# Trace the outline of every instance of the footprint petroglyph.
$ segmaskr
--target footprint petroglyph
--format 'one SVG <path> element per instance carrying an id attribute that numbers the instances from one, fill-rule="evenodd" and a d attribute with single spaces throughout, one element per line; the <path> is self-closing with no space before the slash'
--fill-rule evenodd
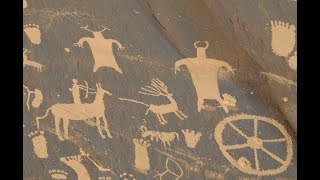
<path id="1" fill-rule="evenodd" d="M 52 170 L 49 170 L 48 174 L 49 174 L 51 178 L 58 180 L 64 180 L 68 179 L 68 173 L 66 171 L 62 170 L 54 169 L 50 169 Z"/>
<path id="2" fill-rule="evenodd" d="M 150 161 L 148 152 L 148 148 L 150 145 L 150 143 L 149 142 L 142 139 L 133 139 L 134 147 L 134 156 L 135 158 L 134 163 L 134 167 L 140 172 L 145 174 L 149 171 L 150 167 L 150 165 L 149 161 Z"/>
<path id="3" fill-rule="evenodd" d="M 286 57 L 291 53 L 295 45 L 296 37 L 296 27 L 287 23 L 280 21 L 271 21 L 271 29 L 272 33 L 271 46 L 274 53 L 279 56 Z"/>
<path id="4" fill-rule="evenodd" d="M 33 24 L 26 24 L 28 25 L 24 25 L 23 28 L 24 31 L 32 43 L 38 45 L 41 43 L 41 33 L 39 25 Z"/>
<path id="5" fill-rule="evenodd" d="M 202 133 L 200 132 L 195 132 L 194 130 L 186 129 L 185 130 L 181 130 L 181 131 L 183 134 L 185 138 L 186 145 L 190 148 L 194 149 L 198 143 L 202 135 Z"/>
<path id="6" fill-rule="evenodd" d="M 47 145 L 47 141 L 45 137 L 44 136 L 44 131 L 33 131 L 35 132 L 30 132 L 28 135 L 29 138 L 31 138 L 33 146 L 34 151 L 37 156 L 37 157 L 42 159 L 44 158 L 48 158 Z"/>
<path id="7" fill-rule="evenodd" d="M 163 117 L 164 114 L 173 113 L 181 120 L 183 120 L 189 116 L 186 115 L 181 111 L 179 109 L 175 99 L 173 98 L 173 94 L 168 91 L 168 87 L 161 81 L 157 78 L 151 80 L 151 86 L 146 85 L 146 86 L 141 88 L 141 91 L 138 92 L 141 94 L 152 96 L 163 96 L 167 98 L 170 102 L 170 104 L 159 105 L 151 104 L 149 105 L 137 100 L 123 98 L 119 98 L 117 99 L 136 103 L 141 104 L 147 107 L 149 107 L 146 112 L 145 115 L 147 115 L 150 111 L 157 115 L 157 117 L 161 125 L 165 125 L 169 122 Z"/>
<path id="8" fill-rule="evenodd" d="M 89 180 L 91 179 L 87 170 L 83 164 L 82 163 L 82 156 L 80 155 L 73 155 L 75 156 L 62 157 L 61 156 L 60 161 L 64 163 L 75 171 L 77 175 L 78 179 L 79 180 Z"/>
<path id="9" fill-rule="evenodd" d="M 121 180 L 136 180 L 136 179 L 134 175 L 130 173 L 125 172 L 119 175 L 119 176 Z"/>

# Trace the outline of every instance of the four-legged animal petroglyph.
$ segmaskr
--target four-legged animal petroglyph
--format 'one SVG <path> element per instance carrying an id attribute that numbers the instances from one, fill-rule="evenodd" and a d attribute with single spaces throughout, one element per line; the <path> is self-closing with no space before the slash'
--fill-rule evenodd
<path id="1" fill-rule="evenodd" d="M 42 72 L 44 67 L 45 66 L 39 63 L 29 59 L 27 55 L 27 54 L 31 52 L 28 49 L 24 48 L 23 49 L 23 67 L 28 66 L 32 67 L 37 69 L 38 72 Z"/>
<path id="2" fill-rule="evenodd" d="M 118 99 L 132 102 L 141 104 L 146 106 L 149 107 L 146 112 L 145 114 L 147 115 L 149 111 L 150 111 L 156 114 L 159 121 L 162 125 L 166 124 L 168 122 L 164 119 L 163 114 L 173 113 L 181 120 L 183 120 L 188 117 L 184 114 L 184 113 L 180 111 L 174 98 L 173 99 L 173 94 L 169 93 L 168 91 L 168 87 L 161 81 L 157 78 L 151 80 L 151 86 L 145 86 L 140 89 L 144 91 L 139 91 L 140 94 L 142 94 L 154 96 L 163 96 L 167 98 L 170 102 L 170 104 L 160 105 L 156 105 L 152 104 L 148 105 L 142 102 L 130 99 L 122 98 L 118 98 Z"/>
<path id="3" fill-rule="evenodd" d="M 34 98 L 32 102 L 31 101 L 31 106 L 35 108 L 41 107 L 39 106 L 42 104 L 43 100 L 43 96 L 40 90 L 39 89 L 35 89 L 34 91 L 29 90 L 29 88 L 27 86 L 23 85 L 24 89 L 26 89 L 27 93 L 27 97 L 26 104 L 28 111 L 30 111 L 30 102 L 29 104 L 31 94 L 34 94 Z"/>
<path id="4" fill-rule="evenodd" d="M 176 138 L 179 142 L 179 134 L 175 132 L 166 132 L 152 131 L 148 130 L 145 126 L 140 126 L 140 128 L 139 128 L 141 132 L 141 137 L 144 138 L 150 137 L 151 141 L 157 140 L 155 141 L 159 142 L 157 141 L 161 140 L 165 147 L 166 146 L 171 146 L 171 144 Z"/>
<path id="5" fill-rule="evenodd" d="M 103 35 L 101 33 L 108 29 L 104 27 L 104 29 L 100 31 L 93 31 L 89 29 L 88 30 L 88 25 L 80 28 L 93 32 L 94 38 L 86 37 L 81 38 L 77 43 L 74 43 L 75 46 L 82 48 L 84 42 L 87 42 L 91 48 L 94 60 L 94 65 L 93 72 L 95 72 L 101 67 L 110 67 L 114 69 L 121 74 L 123 73 L 117 63 L 113 53 L 113 49 L 112 47 L 113 43 L 117 44 L 118 46 L 118 50 L 123 50 L 124 48 L 119 41 L 112 39 L 105 39 Z"/>
<path id="6" fill-rule="evenodd" d="M 35 44 L 39 45 L 41 42 L 41 32 L 38 25 L 34 24 L 26 24 L 28 25 L 24 25 L 23 28 L 24 31 L 32 43 Z"/>
<path id="7" fill-rule="evenodd" d="M 69 135 L 68 130 L 70 121 L 77 121 L 81 120 L 82 121 L 87 119 L 96 118 L 96 124 L 98 131 L 102 138 L 106 138 L 105 137 L 100 126 L 100 119 L 102 118 L 104 122 L 105 132 L 106 130 L 108 138 L 112 138 L 105 115 L 105 107 L 103 99 L 105 94 L 112 95 L 111 93 L 101 87 L 100 83 L 96 84 L 97 90 L 95 99 L 93 103 L 75 104 L 62 104 L 58 103 L 48 108 L 44 116 L 36 118 L 37 126 L 39 130 L 39 120 L 47 117 L 50 110 L 54 117 L 56 132 L 57 135 L 60 140 L 64 140 L 61 134 L 60 127 L 60 122 L 62 119 L 64 131 L 64 135 L 65 139 L 69 139 Z"/>
<path id="8" fill-rule="evenodd" d="M 291 53 L 295 45 L 296 35 L 295 30 L 296 32 L 296 27 L 293 25 L 289 25 L 289 23 L 285 23 L 281 21 L 271 21 L 271 27 L 272 35 L 271 46 L 274 53 L 279 56 L 286 57 Z"/>
<path id="9" fill-rule="evenodd" d="M 198 111 L 200 112 L 204 107 L 204 100 L 206 99 L 217 100 L 226 113 L 230 112 L 222 99 L 220 95 L 220 90 L 218 84 L 218 75 L 219 69 L 224 67 L 230 72 L 234 75 L 234 69 L 227 63 L 220 60 L 208 58 L 207 59 L 206 50 L 210 44 L 205 40 L 206 47 L 202 47 L 198 46 L 199 41 L 194 43 L 194 46 L 197 50 L 197 57 L 193 58 L 187 58 L 179 60 L 175 63 L 175 73 L 180 70 L 180 66 L 186 65 L 190 72 L 196 91 L 198 99 Z"/>
<path id="10" fill-rule="evenodd" d="M 61 156 L 60 161 L 64 163 L 74 170 L 76 172 L 78 179 L 79 180 L 91 180 L 91 179 L 87 170 L 83 164 L 82 163 L 82 156 L 80 155 L 74 155 L 76 156 L 62 157 Z"/>
<path id="11" fill-rule="evenodd" d="M 183 175 L 183 171 L 180 165 L 174 160 L 170 158 L 167 158 L 166 161 L 166 170 L 161 173 L 159 173 L 159 172 L 155 170 L 155 172 L 158 174 L 152 177 L 155 179 L 157 177 L 159 177 L 159 180 L 162 180 L 163 176 L 168 175 L 166 174 L 170 174 L 174 176 L 175 176 L 174 180 L 179 180 Z M 173 165 L 174 166 L 170 166 L 169 163 Z M 179 172 L 175 172 L 178 170 L 179 170 Z M 176 167 L 177 168 L 172 168 L 172 167 Z"/>
<path id="12" fill-rule="evenodd" d="M 185 141 L 188 147 L 193 148 L 195 148 L 199 141 L 201 136 L 202 136 L 201 132 L 196 132 L 192 130 L 186 129 L 185 130 L 181 130 L 185 137 Z"/>
<path id="13" fill-rule="evenodd" d="M 44 136 L 44 131 L 33 131 L 35 132 L 31 132 L 27 135 L 32 139 L 32 143 L 33 145 L 34 151 L 38 158 L 46 158 L 48 157 L 47 146 L 47 142 Z"/>
<path id="14" fill-rule="evenodd" d="M 150 144 L 149 142 L 142 139 L 133 139 L 134 146 L 135 150 L 135 158 L 134 165 L 137 170 L 142 173 L 148 173 L 146 172 L 150 169 L 149 156 L 147 148 L 151 145 Z"/>
<path id="15" fill-rule="evenodd" d="M 51 177 L 52 178 L 58 180 L 66 180 L 68 176 L 68 173 L 67 172 L 63 170 L 51 169 L 50 171 L 49 169 L 49 174 Z"/>

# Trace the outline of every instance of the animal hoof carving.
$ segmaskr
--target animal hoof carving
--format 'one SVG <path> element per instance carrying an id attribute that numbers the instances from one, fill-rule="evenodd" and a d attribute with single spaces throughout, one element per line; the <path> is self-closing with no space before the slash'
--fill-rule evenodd
<path id="1" fill-rule="evenodd" d="M 23 28 L 24 32 L 25 32 L 32 43 L 35 44 L 39 45 L 41 42 L 41 33 L 38 25 L 34 24 L 26 24 L 28 25 L 24 25 Z"/>
<path id="2" fill-rule="evenodd" d="M 68 173 L 62 170 L 61 170 L 51 169 L 53 170 L 49 170 L 49 174 L 53 179 L 62 180 L 66 180 L 68 175 Z"/>
<path id="3" fill-rule="evenodd" d="M 289 58 L 288 63 L 289 67 L 294 70 L 296 71 L 297 69 L 297 52 L 295 51 L 294 55 Z"/>
<path id="4" fill-rule="evenodd" d="M 48 157 L 47 148 L 47 142 L 44 136 L 44 131 L 33 131 L 35 132 L 30 132 L 28 135 L 28 137 L 32 139 L 32 143 L 33 145 L 34 151 L 38 158 L 46 158 Z"/>
<path id="5" fill-rule="evenodd" d="M 133 174 L 127 173 L 124 173 L 120 174 L 120 179 L 123 180 L 136 180 L 135 176 Z"/>
<path id="6" fill-rule="evenodd" d="M 289 25 L 289 23 L 285 23 L 281 21 L 271 21 L 272 38 L 271 43 L 272 49 L 275 54 L 279 56 L 286 57 L 291 53 L 294 47 L 295 43 L 296 35 L 295 30 L 296 32 L 296 27 L 293 25 Z"/>
<path id="7" fill-rule="evenodd" d="M 201 136 L 203 135 L 200 132 L 196 132 L 192 130 L 186 129 L 185 130 L 181 130 L 185 137 L 185 141 L 188 147 L 189 147 L 193 149 L 195 148 L 199 141 Z"/>

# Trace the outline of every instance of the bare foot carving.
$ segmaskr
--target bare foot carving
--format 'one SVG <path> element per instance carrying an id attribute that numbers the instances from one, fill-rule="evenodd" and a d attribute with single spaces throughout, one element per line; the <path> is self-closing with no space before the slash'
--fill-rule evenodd
<path id="1" fill-rule="evenodd" d="M 289 58 L 288 63 L 289 67 L 294 70 L 296 71 L 297 69 L 297 52 L 295 51 L 294 55 Z"/>
<path id="2" fill-rule="evenodd" d="M 183 133 L 185 137 L 185 141 L 188 147 L 192 148 L 194 149 L 198 143 L 200 139 L 200 137 L 203 135 L 199 132 L 196 132 L 192 130 L 186 129 L 181 131 L 183 132 L 181 133 Z"/>
<path id="3" fill-rule="evenodd" d="M 136 179 L 133 174 L 127 173 L 124 173 L 120 174 L 120 179 L 123 180 L 136 180 Z"/>
<path id="4" fill-rule="evenodd" d="M 28 135 L 28 137 L 32 139 L 32 143 L 33 145 L 34 151 L 38 158 L 46 158 L 48 157 L 47 148 L 47 142 L 44 136 L 44 131 L 33 131 L 35 132 L 30 132 Z"/>
<path id="5" fill-rule="evenodd" d="M 49 174 L 53 179 L 62 180 L 66 180 L 68 175 L 68 173 L 63 170 L 59 170 L 54 169 L 50 170 L 49 169 Z"/>
<path id="6" fill-rule="evenodd" d="M 56 131 L 57 137 L 61 140 L 69 139 L 69 134 L 68 130 L 69 126 L 69 121 L 82 121 L 88 119 L 95 118 L 98 131 L 101 137 L 105 139 L 105 137 L 100 126 L 100 120 L 102 119 L 104 123 L 104 127 L 109 138 L 112 138 L 110 131 L 108 127 L 108 123 L 104 113 L 105 111 L 105 106 L 103 98 L 104 98 L 104 94 L 112 95 L 108 90 L 103 89 L 100 84 L 96 84 L 97 89 L 96 93 L 96 97 L 93 103 L 85 103 L 83 104 L 80 102 L 72 104 L 56 104 L 48 108 L 44 116 L 40 117 L 36 117 L 37 126 L 38 130 L 40 128 L 39 124 L 39 120 L 47 117 L 50 111 L 53 115 L 55 120 Z M 64 132 L 64 137 L 62 136 L 60 128 L 60 123 L 62 119 Z"/>
<path id="7" fill-rule="evenodd" d="M 140 131 L 142 132 L 141 137 L 144 138 L 150 137 L 151 141 L 157 140 L 155 141 L 159 142 L 157 141 L 161 140 L 164 146 L 171 146 L 171 144 L 176 138 L 179 142 L 179 134 L 175 132 L 164 132 L 154 131 L 146 130 L 148 129 L 144 126 L 140 126 Z"/>
<path id="8" fill-rule="evenodd" d="M 84 27 L 79 27 L 93 33 L 94 37 L 95 38 L 85 37 L 82 38 L 76 43 L 73 45 L 81 48 L 83 47 L 83 43 L 86 42 L 90 45 L 95 63 L 94 65 L 93 72 L 95 72 L 101 67 L 110 67 L 114 69 L 121 74 L 124 74 L 118 65 L 114 56 L 112 47 L 113 43 L 117 44 L 118 46 L 118 50 L 123 50 L 124 48 L 121 44 L 121 43 L 116 40 L 110 39 L 105 39 L 102 34 L 102 32 L 103 32 L 109 28 L 104 27 L 104 29 L 100 31 L 93 31 L 89 29 L 88 30 L 88 25 Z"/>
<path id="9" fill-rule="evenodd" d="M 27 35 L 32 43 L 35 44 L 39 45 L 41 42 L 41 33 L 38 25 L 34 24 L 26 24 L 28 25 L 24 25 L 23 28 L 24 31 Z"/>
<path id="10" fill-rule="evenodd" d="M 28 4 L 26 0 L 23 0 L 23 9 L 27 8 Z"/>
<path id="11" fill-rule="evenodd" d="M 35 69 L 39 72 L 42 72 L 44 67 L 45 66 L 39 63 L 29 59 L 27 55 L 27 54 L 31 52 L 28 49 L 24 48 L 23 49 L 23 67 L 28 66 L 35 68 L 37 68 Z"/>
<path id="12" fill-rule="evenodd" d="M 26 89 L 27 93 L 27 99 L 26 104 L 29 111 L 30 111 L 30 104 L 29 106 L 30 102 L 29 104 L 31 94 L 34 94 L 34 98 L 32 102 L 31 101 L 31 106 L 35 108 L 41 107 L 39 106 L 41 105 L 43 100 L 43 96 L 40 90 L 39 89 L 35 89 L 34 91 L 29 90 L 29 88 L 28 87 L 24 85 L 23 87 Z"/>
<path id="13" fill-rule="evenodd" d="M 174 180 L 179 180 L 183 175 L 184 174 L 182 169 L 180 165 L 174 160 L 173 159 L 167 158 L 166 161 L 166 170 L 161 173 L 155 170 L 156 174 L 157 173 L 153 178 L 159 177 L 159 180 L 162 180 L 163 176 L 167 175 L 165 174 L 170 174 L 176 177 L 175 178 Z M 177 168 L 172 169 L 168 167 L 174 167 L 173 166 Z M 169 166 L 169 163 L 173 165 Z M 177 171 L 178 169 L 178 173 Z"/>
<path id="14" fill-rule="evenodd" d="M 263 176 L 274 175 L 283 172 L 287 169 L 290 164 L 293 154 L 292 140 L 291 137 L 286 130 L 284 126 L 279 123 L 275 120 L 266 117 L 251 115 L 243 114 L 234 116 L 228 117 L 219 123 L 215 129 L 214 136 L 224 156 L 228 159 L 231 164 L 241 171 L 245 173 L 254 175 Z M 281 137 L 274 139 L 263 139 L 259 137 L 258 128 L 260 122 L 266 123 L 270 124 L 281 132 Z M 237 132 L 241 136 L 248 140 L 246 143 L 229 145 L 225 144 L 223 135 L 226 127 L 231 128 Z M 264 147 L 264 143 L 266 142 L 275 144 L 281 142 L 286 142 L 286 155 L 285 159 L 281 158 L 275 153 L 270 151 Z M 229 152 L 228 150 L 241 150 L 245 148 L 249 148 L 253 149 L 254 154 L 255 166 L 252 166 L 252 162 L 251 162 L 245 157 L 241 157 L 238 159 L 234 158 Z M 272 159 L 280 164 L 279 166 L 273 169 L 261 169 L 261 162 L 259 160 L 258 152 L 261 156 L 261 151 L 263 151 L 265 155 Z M 254 135 L 250 137 L 239 128 L 233 123 L 239 120 L 253 121 L 253 129 Z"/>
<path id="15" fill-rule="evenodd" d="M 194 42 L 194 46 L 197 50 L 197 57 L 193 58 L 187 58 L 179 60 L 175 63 L 175 73 L 180 70 L 180 66 L 185 65 L 188 69 L 191 75 L 193 83 L 195 87 L 198 99 L 198 111 L 200 112 L 204 107 L 204 100 L 207 99 L 214 100 L 218 101 L 220 105 L 224 110 L 227 114 L 229 112 L 228 108 L 224 103 L 220 95 L 220 92 L 218 84 L 218 73 L 221 68 L 226 68 L 228 72 L 234 73 L 234 69 L 227 63 L 220 60 L 215 59 L 207 58 L 206 51 L 209 46 L 209 44 L 207 41 L 203 42 L 207 45 L 204 47 L 199 46 L 200 41 Z"/>
<path id="16" fill-rule="evenodd" d="M 133 139 L 133 141 L 135 148 L 135 163 L 134 165 L 136 169 L 140 172 L 145 174 L 150 169 L 149 156 L 147 148 L 151 145 L 150 144 L 149 142 L 142 139 Z"/>
<path id="17" fill-rule="evenodd" d="M 291 53 L 294 47 L 295 43 L 296 35 L 295 30 L 296 32 L 296 27 L 293 25 L 289 25 L 289 23 L 285 23 L 281 21 L 271 21 L 271 25 L 272 37 L 271 46 L 274 53 L 279 56 L 286 57 Z"/>
<path id="18" fill-rule="evenodd" d="M 62 157 L 60 158 L 60 162 L 61 161 L 67 165 L 75 171 L 77 175 L 78 179 L 79 180 L 90 180 L 90 177 L 87 170 L 83 164 L 81 163 L 82 161 L 81 155 L 74 155 L 76 156 Z"/>
<path id="19" fill-rule="evenodd" d="M 103 177 L 98 177 L 98 180 L 112 180 L 112 178 L 108 176 L 101 176 Z"/>
<path id="20" fill-rule="evenodd" d="M 181 120 L 183 120 L 188 117 L 184 113 L 179 110 L 176 102 L 174 98 L 173 99 L 173 94 L 169 93 L 168 88 L 164 83 L 157 78 L 151 80 L 151 86 L 146 86 L 140 89 L 143 90 L 138 93 L 153 96 L 163 96 L 167 98 L 170 102 L 170 104 L 161 105 L 157 105 L 151 104 L 149 105 L 142 102 L 130 99 L 122 98 L 118 98 L 118 99 L 132 102 L 144 105 L 148 107 L 149 107 L 146 112 L 145 114 L 147 115 L 149 111 L 150 111 L 157 115 L 159 121 L 161 125 L 163 125 L 167 123 L 163 116 L 164 114 L 173 113 Z"/>

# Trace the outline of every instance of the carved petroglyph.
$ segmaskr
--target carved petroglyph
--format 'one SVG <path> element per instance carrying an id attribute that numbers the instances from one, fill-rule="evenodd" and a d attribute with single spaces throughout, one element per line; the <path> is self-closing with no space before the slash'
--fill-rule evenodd
<path id="1" fill-rule="evenodd" d="M 199 132 L 196 132 L 192 130 L 186 129 L 185 130 L 181 130 L 184 135 L 185 139 L 186 145 L 191 148 L 194 149 L 198 143 L 200 139 L 200 137 L 203 135 Z"/>
<path id="2" fill-rule="evenodd" d="M 30 110 L 30 98 L 33 93 L 34 97 L 34 98 L 32 102 L 31 101 L 31 106 L 35 108 L 41 107 L 39 106 L 42 104 L 43 100 L 43 96 L 40 90 L 38 89 L 33 90 L 35 91 L 31 91 L 27 86 L 23 85 L 24 88 L 27 92 L 27 96 L 26 105 L 29 112 Z"/>
<path id="3" fill-rule="evenodd" d="M 82 156 L 80 155 L 74 155 L 76 156 L 62 157 L 61 156 L 60 161 L 64 163 L 74 170 L 76 172 L 78 179 L 79 180 L 90 180 L 90 177 L 87 170 L 83 164 L 81 163 L 82 161 Z"/>
<path id="4" fill-rule="evenodd" d="M 180 70 L 180 66 L 186 65 L 190 73 L 197 93 L 198 101 L 198 111 L 200 112 L 204 107 L 204 100 L 207 99 L 213 100 L 217 100 L 226 113 L 230 112 L 221 97 L 219 88 L 218 83 L 218 75 L 220 68 L 224 67 L 230 72 L 234 75 L 234 69 L 227 63 L 220 60 L 208 58 L 207 59 L 206 50 L 210 44 L 205 40 L 206 47 L 202 47 L 198 46 L 199 41 L 195 43 L 194 42 L 194 46 L 197 50 L 197 57 L 193 58 L 187 58 L 179 60 L 175 63 L 175 73 Z"/>
<path id="5" fill-rule="evenodd" d="M 86 42 L 88 43 L 92 51 L 93 57 L 95 62 L 94 65 L 93 72 L 95 72 L 101 67 L 110 67 L 114 69 L 121 74 L 123 73 L 117 63 L 113 53 L 113 49 L 112 47 L 113 43 L 117 44 L 118 48 L 118 50 L 123 50 L 124 48 L 121 44 L 121 43 L 116 40 L 110 39 L 105 39 L 101 32 L 103 32 L 109 28 L 104 28 L 104 29 L 100 31 L 93 31 L 89 29 L 88 30 L 88 25 L 84 27 L 79 27 L 81 28 L 89 31 L 93 33 L 94 37 L 95 38 L 85 37 L 82 38 L 76 43 L 73 45 L 81 48 L 83 47 L 83 43 Z"/>
<path id="6" fill-rule="evenodd" d="M 179 134 L 175 132 L 164 132 L 154 131 L 146 130 L 148 129 L 144 126 L 140 126 L 139 130 L 141 131 L 141 137 L 144 138 L 150 137 L 151 141 L 157 140 L 156 141 L 157 143 L 160 139 L 161 140 L 164 146 L 171 146 L 171 143 L 175 140 L 177 139 L 179 142 Z"/>
<path id="7" fill-rule="evenodd" d="M 289 25 L 289 23 L 285 23 L 281 21 L 271 21 L 271 27 L 272 35 L 271 46 L 274 53 L 279 56 L 286 57 L 291 53 L 295 45 L 296 37 L 296 27 L 293 25 Z"/>
<path id="8" fill-rule="evenodd" d="M 112 178 L 108 176 L 102 176 L 97 178 L 99 179 L 97 180 L 112 180 Z"/>
<path id="9" fill-rule="evenodd" d="M 170 158 L 167 158 L 166 161 L 166 166 L 165 164 L 166 170 L 161 173 L 155 170 L 156 173 L 158 173 L 154 176 L 153 177 L 154 179 L 158 177 L 159 177 L 159 180 L 162 180 L 164 175 L 170 174 L 174 176 L 175 176 L 174 180 L 179 180 L 183 175 L 184 174 L 182 169 L 180 165 L 174 160 Z M 169 165 L 169 163 L 173 165 L 176 168 L 170 168 L 168 167 L 173 167 Z M 175 171 L 179 170 L 178 171 L 178 172 Z"/>
<path id="10" fill-rule="evenodd" d="M 180 111 L 174 98 L 173 99 L 173 94 L 169 93 L 168 88 L 164 83 L 157 78 L 151 80 L 151 86 L 146 86 L 141 88 L 141 91 L 138 92 L 141 94 L 153 96 L 163 96 L 167 98 L 170 102 L 170 104 L 160 105 L 156 105 L 152 104 L 148 105 L 142 102 L 130 99 L 122 98 L 118 98 L 118 99 L 132 102 L 144 105 L 148 107 L 149 107 L 146 112 L 146 116 L 150 111 L 157 115 L 157 117 L 161 125 L 168 123 L 166 119 L 165 120 L 163 116 L 164 114 L 173 113 L 181 120 L 183 120 L 188 117 L 184 114 L 184 113 Z"/>
<path id="11" fill-rule="evenodd" d="M 37 68 L 35 69 L 39 72 L 42 72 L 44 67 L 45 66 L 39 63 L 29 59 L 27 55 L 27 54 L 31 52 L 28 49 L 24 48 L 23 49 L 23 67 L 28 66 L 35 68 Z"/>
<path id="12" fill-rule="evenodd" d="M 296 87 L 297 87 L 297 82 L 295 82 L 291 80 L 285 78 L 281 76 L 276 75 L 276 74 L 266 72 L 262 72 L 260 73 L 275 81 L 279 83 L 284 84 L 290 85 Z"/>
<path id="13" fill-rule="evenodd" d="M 100 171 L 105 172 L 110 172 L 114 174 L 116 174 L 109 168 L 102 167 L 102 165 L 99 165 L 96 161 L 89 157 L 91 156 L 87 153 L 81 148 L 80 149 L 80 155 L 84 157 L 88 157 L 86 158 L 91 161 Z"/>
<path id="14" fill-rule="evenodd" d="M 47 142 L 44 136 L 44 131 L 33 131 L 35 132 L 30 132 L 28 135 L 28 137 L 32 139 L 32 143 L 33 145 L 34 151 L 38 158 L 46 158 L 48 157 L 47 146 Z"/>
<path id="15" fill-rule="evenodd" d="M 102 118 L 104 123 L 104 127 L 108 137 L 112 138 L 110 131 L 108 127 L 108 123 L 104 113 L 105 113 L 105 107 L 103 99 L 105 94 L 112 95 L 111 93 L 101 87 L 100 83 L 96 84 L 97 90 L 95 99 L 93 103 L 75 104 L 56 104 L 47 109 L 45 115 L 41 117 L 36 117 L 37 126 L 39 130 L 39 120 L 47 117 L 50 110 L 54 117 L 56 132 L 57 135 L 60 140 L 69 139 L 69 135 L 68 130 L 70 120 L 71 121 L 79 121 L 79 120 L 83 121 L 87 119 L 96 118 L 96 125 L 99 133 L 102 138 L 106 138 L 105 137 L 100 126 L 100 119 Z M 60 123 L 61 119 L 63 123 L 64 133 L 65 139 L 61 136 Z"/>
<path id="16" fill-rule="evenodd" d="M 297 50 L 296 52 L 295 50 L 294 55 L 291 56 L 288 61 L 288 64 L 290 68 L 296 71 L 297 69 Z"/>
<path id="17" fill-rule="evenodd" d="M 226 118 L 218 124 L 215 130 L 214 135 L 219 147 L 223 154 L 229 161 L 230 163 L 241 171 L 249 174 L 262 176 L 273 175 L 280 173 L 286 170 L 290 163 L 293 155 L 292 139 L 286 130 L 284 126 L 279 123 L 275 120 L 266 117 L 251 115 L 242 114 Z M 275 139 L 263 139 L 259 138 L 258 127 L 259 121 L 273 125 L 276 128 L 282 133 L 283 137 Z M 230 127 L 247 140 L 247 142 L 242 144 L 238 144 L 228 145 L 224 143 L 224 139 L 222 135 L 225 130 L 227 126 Z M 279 157 L 279 156 L 265 148 L 263 144 L 267 142 L 272 143 L 286 142 L 286 158 L 284 159 Z M 264 169 L 260 168 L 260 163 L 258 156 L 258 150 L 263 152 L 281 165 L 277 168 L 273 169 Z M 253 149 L 254 153 L 255 166 L 253 167 L 251 163 L 247 158 L 243 156 L 236 160 L 227 150 L 239 150 L 245 148 L 249 148 Z M 253 128 L 254 136 L 250 137 L 234 124 L 234 122 L 240 120 L 253 121 Z"/>
<path id="18" fill-rule="evenodd" d="M 28 6 L 28 4 L 26 0 L 23 0 L 23 9 L 27 8 Z"/>
<path id="19" fill-rule="evenodd" d="M 150 165 L 149 161 L 150 161 L 149 157 L 148 150 L 147 150 L 150 145 L 150 143 L 149 142 L 142 139 L 133 139 L 135 156 L 134 167 L 140 172 L 146 174 L 150 168 Z"/>
<path id="20" fill-rule="evenodd" d="M 119 174 L 121 175 L 119 176 L 121 180 L 136 180 L 135 176 L 132 174 L 128 173 L 124 172 L 126 173 Z"/>
<path id="21" fill-rule="evenodd" d="M 23 28 L 24 31 L 32 43 L 38 45 L 41 43 L 41 32 L 38 25 L 34 24 L 26 24 L 28 25 L 24 25 Z"/>
<path id="22" fill-rule="evenodd" d="M 72 92 L 72 96 L 73 98 L 74 104 L 82 104 L 80 92 L 80 90 L 85 90 L 86 92 L 85 98 L 87 98 L 89 93 L 92 93 L 93 94 L 97 92 L 89 92 L 89 90 L 93 90 L 95 89 L 89 88 L 87 81 L 85 81 L 86 86 L 80 85 L 78 84 L 78 80 L 76 79 L 72 79 L 73 85 L 72 83 L 72 87 L 68 90 Z"/>
<path id="23" fill-rule="evenodd" d="M 63 170 L 51 169 L 53 170 L 49 170 L 49 174 L 51 178 L 58 180 L 64 180 L 68 179 L 67 176 L 68 178 L 68 173 Z"/>

